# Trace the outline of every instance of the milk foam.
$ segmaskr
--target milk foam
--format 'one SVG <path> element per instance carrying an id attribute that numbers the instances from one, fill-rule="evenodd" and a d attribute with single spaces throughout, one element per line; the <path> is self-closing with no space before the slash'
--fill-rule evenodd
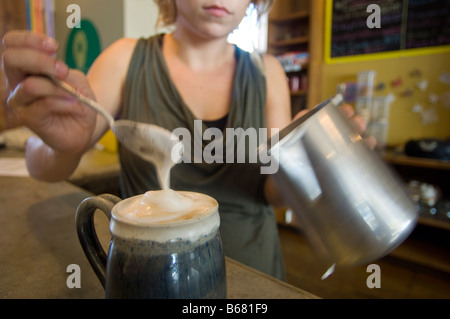
<path id="1" fill-rule="evenodd" d="M 201 194 L 188 192 L 179 192 L 169 189 L 157 191 L 150 191 L 130 202 L 126 205 L 121 206 L 119 211 L 116 214 L 126 220 L 133 222 L 147 224 L 155 224 L 168 223 L 201 217 L 208 214 L 215 205 L 214 201 L 209 197 Z"/>

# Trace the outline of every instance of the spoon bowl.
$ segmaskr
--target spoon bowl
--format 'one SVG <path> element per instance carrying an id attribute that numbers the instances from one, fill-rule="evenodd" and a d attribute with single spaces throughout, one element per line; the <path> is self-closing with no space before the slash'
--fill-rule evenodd
<path id="1" fill-rule="evenodd" d="M 183 149 L 183 144 L 178 138 L 169 131 L 161 127 L 155 125 L 127 120 L 119 120 L 114 122 L 114 124 L 111 129 L 119 141 L 133 153 L 150 162 L 156 167 L 160 186 L 164 189 L 169 188 L 169 176 L 170 170 L 174 165 L 180 161 Z"/>

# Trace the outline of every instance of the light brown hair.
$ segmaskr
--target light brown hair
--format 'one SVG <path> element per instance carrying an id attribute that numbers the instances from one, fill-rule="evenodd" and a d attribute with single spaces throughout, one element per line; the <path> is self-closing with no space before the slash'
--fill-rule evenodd
<path id="1" fill-rule="evenodd" d="M 157 5 L 159 9 L 159 15 L 157 25 L 164 26 L 170 26 L 174 24 L 176 20 L 177 14 L 177 10 L 175 0 L 153 0 Z M 264 14 L 269 12 L 275 0 L 254 0 L 250 1 L 255 5 L 259 17 Z"/>

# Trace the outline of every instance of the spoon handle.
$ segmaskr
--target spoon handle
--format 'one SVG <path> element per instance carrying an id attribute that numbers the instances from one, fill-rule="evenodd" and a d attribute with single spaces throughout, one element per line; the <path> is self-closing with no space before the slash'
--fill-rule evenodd
<path id="1" fill-rule="evenodd" d="M 103 116 L 107 120 L 110 127 L 112 127 L 114 123 L 114 119 L 112 115 L 98 103 L 95 101 L 80 93 L 73 87 L 67 83 L 49 75 L 46 75 L 50 80 L 60 88 L 88 106 L 89 107 Z"/>

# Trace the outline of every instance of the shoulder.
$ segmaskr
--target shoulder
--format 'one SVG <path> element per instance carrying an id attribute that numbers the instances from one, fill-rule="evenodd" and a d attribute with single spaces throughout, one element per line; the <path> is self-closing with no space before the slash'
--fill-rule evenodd
<path id="1" fill-rule="evenodd" d="M 128 69 L 131 58 L 138 39 L 132 39 L 124 38 L 116 41 L 106 48 L 99 56 L 91 67 L 89 74 L 90 77 L 96 77 L 100 76 L 111 81 L 111 80 L 124 77 Z"/>
<path id="2" fill-rule="evenodd" d="M 280 62 L 273 55 L 267 54 L 263 54 L 256 52 L 250 53 L 246 52 L 249 56 L 255 66 L 256 65 L 262 72 L 262 73 L 270 78 L 273 76 L 279 77 L 284 75 L 284 71 L 282 67 Z M 243 49 L 238 49 L 241 50 Z"/>
<path id="3" fill-rule="evenodd" d="M 264 54 L 262 57 L 263 59 L 266 72 L 267 75 L 272 76 L 280 77 L 281 76 L 285 78 L 286 76 L 283 68 L 281 64 L 277 58 L 272 55 L 268 54 Z"/>
<path id="4" fill-rule="evenodd" d="M 123 38 L 118 40 L 113 43 L 103 51 L 99 58 L 107 60 L 114 60 L 116 64 L 130 59 L 125 58 L 130 58 L 136 46 L 138 39 Z"/>
<path id="5" fill-rule="evenodd" d="M 97 58 L 91 67 L 88 74 L 91 77 L 101 76 L 105 78 L 112 79 L 111 78 L 116 79 L 125 75 L 128 69 L 131 58 L 135 47 L 138 40 L 132 39 L 123 38 L 116 41 L 106 48 Z"/>
<path id="6" fill-rule="evenodd" d="M 291 108 L 289 88 L 288 87 L 286 74 L 280 62 L 272 55 L 264 53 L 263 58 L 266 76 L 267 95 L 266 114 L 266 119 L 268 127 L 281 129 L 289 123 L 291 118 Z"/>
<path id="7" fill-rule="evenodd" d="M 126 39 L 125 38 L 116 41 L 105 49 L 98 57 L 92 65 L 88 73 L 88 78 L 91 86 L 97 98 L 98 102 L 108 108 L 111 113 L 116 114 L 121 107 L 122 91 L 128 71 L 129 66 L 134 49 L 138 40 L 134 39 Z"/>
<path id="8" fill-rule="evenodd" d="M 267 86 L 268 92 L 280 96 L 288 95 L 288 85 L 287 76 L 285 72 L 283 67 L 277 58 L 272 55 L 268 54 L 264 54 L 263 56 L 264 67 L 266 79 Z"/>

